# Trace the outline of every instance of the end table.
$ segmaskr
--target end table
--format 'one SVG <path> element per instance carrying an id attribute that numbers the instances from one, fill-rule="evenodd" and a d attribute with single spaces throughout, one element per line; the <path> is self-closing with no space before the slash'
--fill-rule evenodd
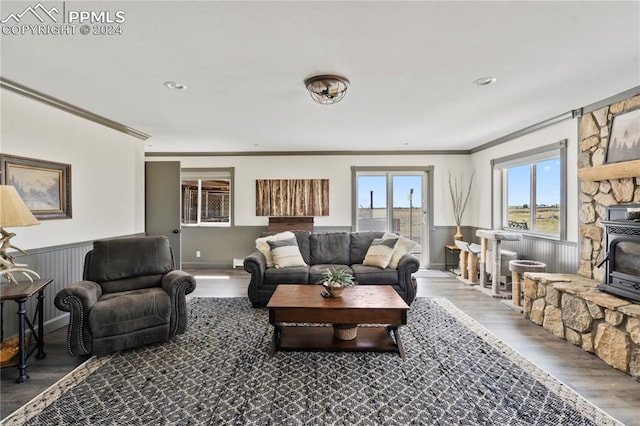
<path id="1" fill-rule="evenodd" d="M 2 368 L 17 365 L 18 373 L 17 383 L 26 382 L 29 378 L 26 371 L 29 348 L 25 341 L 26 330 L 25 325 L 29 327 L 31 335 L 35 337 L 37 351 L 36 358 L 40 359 L 45 357 L 44 346 L 44 320 L 43 316 L 44 306 L 44 290 L 54 279 L 38 279 L 33 281 L 21 281 L 17 284 L 11 284 L 9 283 L 0 285 L 0 318 L 2 318 L 2 310 L 5 300 L 14 300 L 18 305 L 18 329 L 19 351 L 17 357 L 17 361 L 13 359 L 7 362 L 2 364 Z M 27 300 L 37 293 L 38 302 L 35 311 L 31 319 L 27 316 L 26 307 Z M 4 340 L 4 327 L 3 320 L 0 320 L 0 341 Z M 34 326 L 37 319 L 37 333 Z"/>

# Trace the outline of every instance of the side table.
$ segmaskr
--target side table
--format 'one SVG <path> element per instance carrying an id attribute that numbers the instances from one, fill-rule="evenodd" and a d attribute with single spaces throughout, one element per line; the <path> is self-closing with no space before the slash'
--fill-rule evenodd
<path id="1" fill-rule="evenodd" d="M 459 262 L 460 248 L 455 245 L 445 245 L 445 269 L 450 272 L 456 275 L 460 275 L 455 273 L 455 268 Z"/>
<path id="2" fill-rule="evenodd" d="M 9 283 L 0 285 L 0 318 L 2 318 L 2 310 L 5 300 L 14 300 L 18 305 L 18 331 L 19 351 L 17 357 L 17 361 L 11 360 L 2 364 L 2 368 L 17 365 L 18 373 L 17 383 L 26 382 L 29 378 L 26 371 L 29 348 L 25 341 L 26 333 L 25 325 L 29 327 L 31 335 L 35 337 L 37 351 L 36 358 L 40 359 L 45 357 L 44 346 L 44 320 L 43 316 L 44 306 L 44 290 L 54 279 L 37 279 L 32 282 L 28 281 L 22 281 L 17 284 L 11 284 Z M 27 316 L 26 307 L 26 301 L 37 293 L 37 304 L 36 309 L 31 319 Z M 0 320 L 0 341 L 4 340 L 4 325 L 3 320 Z M 37 333 L 34 326 L 37 319 Z"/>

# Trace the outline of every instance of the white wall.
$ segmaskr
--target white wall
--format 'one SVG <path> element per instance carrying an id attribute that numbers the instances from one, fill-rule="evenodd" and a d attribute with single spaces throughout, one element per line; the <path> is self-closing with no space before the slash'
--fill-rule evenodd
<path id="1" fill-rule="evenodd" d="M 476 227 L 491 228 L 491 160 L 523 152 L 538 147 L 555 143 L 567 139 L 567 241 L 577 242 L 578 236 L 578 188 L 577 167 L 578 137 L 578 119 L 570 119 L 545 128 L 491 148 L 476 153 L 471 156 L 472 163 L 477 172 L 477 177 L 474 187 L 475 196 L 471 201 L 470 210 L 477 215 L 473 218 Z"/>
<path id="2" fill-rule="evenodd" d="M 447 226 L 455 225 L 452 214 L 451 204 L 448 186 L 448 174 L 450 170 L 460 173 L 469 169 L 471 162 L 469 155 L 354 155 L 321 156 L 269 156 L 149 157 L 146 161 L 180 161 L 183 168 L 235 167 L 235 226 L 267 226 L 268 218 L 255 216 L 255 179 L 328 178 L 330 191 L 330 215 L 326 217 L 317 217 L 314 222 L 318 226 L 351 226 L 351 166 L 409 167 L 413 166 L 422 168 L 434 166 L 434 225 Z M 467 226 L 472 223 L 462 223 Z"/>
<path id="3" fill-rule="evenodd" d="M 44 220 L 37 226 L 10 229 L 18 235 L 11 240 L 17 246 L 26 250 L 144 232 L 144 142 L 141 140 L 14 93 L 5 89 L 0 89 L 1 106 L 0 153 L 71 164 L 72 194 L 72 219 Z"/>

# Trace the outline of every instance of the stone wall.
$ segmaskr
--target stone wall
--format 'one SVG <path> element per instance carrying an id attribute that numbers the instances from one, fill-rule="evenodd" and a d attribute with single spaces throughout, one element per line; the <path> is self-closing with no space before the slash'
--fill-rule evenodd
<path id="1" fill-rule="evenodd" d="M 604 274 L 604 268 L 595 267 L 604 259 L 606 249 L 603 245 L 604 231 L 600 221 L 605 219 L 606 207 L 623 204 L 640 204 L 640 176 L 635 178 L 615 179 L 591 182 L 581 181 L 579 195 L 581 206 L 579 210 L 580 234 L 580 258 L 578 275 L 601 282 Z M 640 95 L 638 95 L 585 114 L 581 117 L 579 129 L 579 141 L 578 168 L 590 167 L 603 165 L 605 161 L 607 143 L 612 119 L 615 115 L 629 111 L 640 107 Z"/>
<path id="2" fill-rule="evenodd" d="M 613 367 L 630 375 L 640 382 L 640 306 L 597 289 L 598 282 L 575 275 L 536 273 L 525 273 L 525 281 L 524 316 L 559 337 L 594 354 Z"/>

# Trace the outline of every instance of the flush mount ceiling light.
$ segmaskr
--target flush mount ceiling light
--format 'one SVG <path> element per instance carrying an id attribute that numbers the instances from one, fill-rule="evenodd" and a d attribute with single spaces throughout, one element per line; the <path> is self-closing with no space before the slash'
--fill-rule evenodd
<path id="1" fill-rule="evenodd" d="M 334 104 L 340 101 L 344 97 L 349 86 L 349 80 L 343 77 L 335 75 L 318 75 L 306 79 L 304 83 L 312 98 L 317 102 L 324 105 Z"/>
<path id="2" fill-rule="evenodd" d="M 166 87 L 170 89 L 177 90 L 186 90 L 187 86 L 186 85 L 176 81 L 166 81 L 162 84 Z"/>
<path id="3" fill-rule="evenodd" d="M 474 84 L 478 86 L 487 86 L 492 84 L 496 82 L 498 80 L 494 77 L 482 77 L 473 81 Z"/>

